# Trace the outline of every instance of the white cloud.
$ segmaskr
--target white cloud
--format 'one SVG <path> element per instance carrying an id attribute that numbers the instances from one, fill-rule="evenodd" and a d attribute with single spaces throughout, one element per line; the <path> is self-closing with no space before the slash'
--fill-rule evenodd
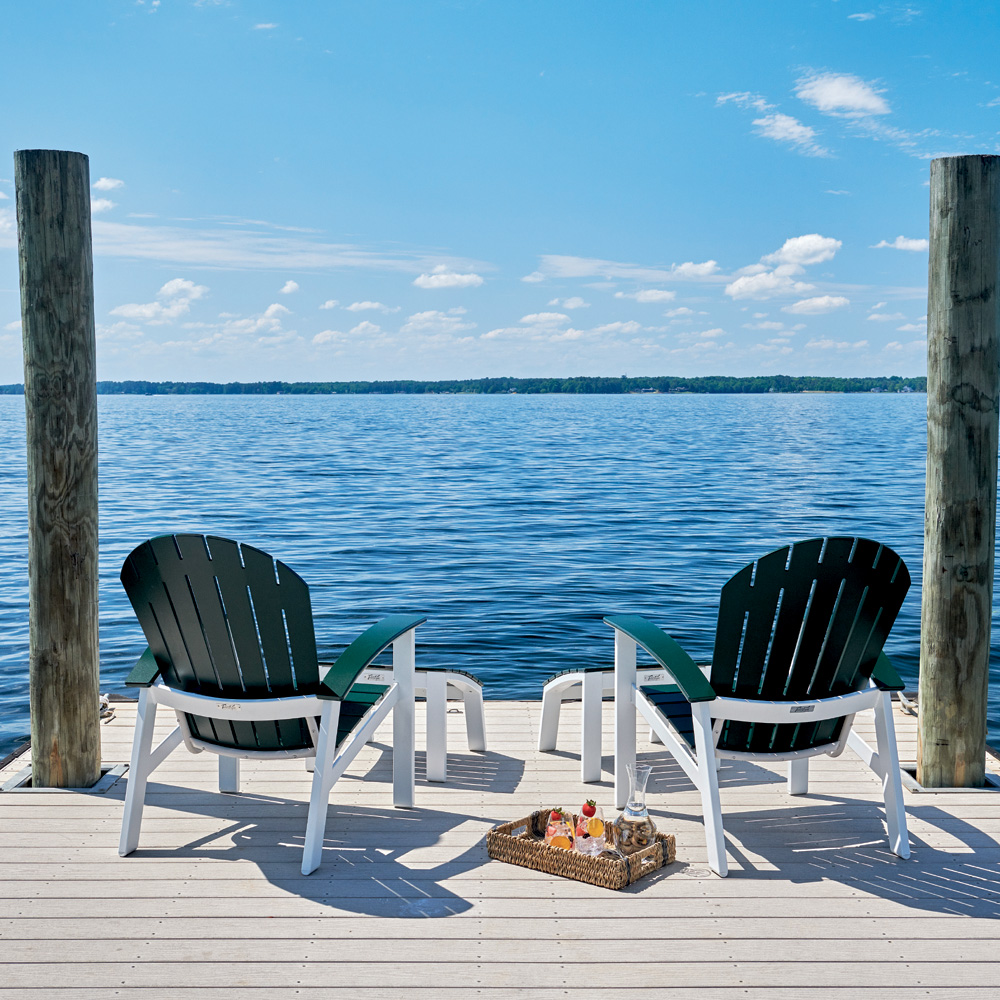
<path id="1" fill-rule="evenodd" d="M 616 292 L 614 297 L 622 299 L 633 299 L 640 303 L 662 303 L 671 301 L 676 298 L 676 291 L 656 289 L 644 289 L 634 293 Z"/>
<path id="2" fill-rule="evenodd" d="M 771 265 L 789 264 L 801 267 L 831 260 L 842 245 L 842 241 L 815 233 L 787 239 L 779 250 L 761 258 L 763 263 Z"/>
<path id="3" fill-rule="evenodd" d="M 1 191 L 0 192 L 0 200 L 9 200 L 9 196 L 5 193 Z"/>
<path id="4" fill-rule="evenodd" d="M 187 266 L 212 267 L 240 270 L 261 269 L 272 271 L 365 269 L 392 273 L 417 274 L 441 267 L 448 269 L 483 267 L 481 263 L 448 258 L 443 263 L 441 255 L 428 253 L 400 253 L 394 256 L 352 244 L 323 243 L 313 239 L 311 233 L 268 224 L 263 232 L 255 227 L 267 224 L 243 220 L 236 224 L 216 222 L 215 227 L 189 228 L 109 222 L 96 219 L 93 224 L 94 254 L 131 259 L 152 260 Z"/>
<path id="5" fill-rule="evenodd" d="M 804 299 L 786 306 L 782 307 L 782 311 L 795 314 L 814 315 L 824 314 L 850 305 L 850 300 L 842 296 L 823 295 Z"/>
<path id="6" fill-rule="evenodd" d="M 101 198 L 97 198 L 91 200 L 91 211 L 92 215 L 108 211 L 116 207 L 117 203 L 115 203 L 109 199 Z"/>
<path id="7" fill-rule="evenodd" d="M 689 262 L 671 266 L 671 275 L 681 279 L 692 279 L 706 278 L 718 272 L 719 266 L 715 260 L 710 260 L 699 263 Z"/>
<path id="8" fill-rule="evenodd" d="M 743 324 L 744 328 L 750 329 L 767 330 L 779 331 L 784 329 L 784 323 L 776 321 L 761 320 L 760 322 Z"/>
<path id="9" fill-rule="evenodd" d="M 371 336 L 375 334 L 381 333 L 381 327 L 367 320 L 364 320 L 349 331 L 351 335 L 362 337 L 365 336 Z"/>
<path id="10" fill-rule="evenodd" d="M 845 196 L 850 195 L 851 192 L 847 190 L 837 189 L 827 189 L 824 193 L 836 196 Z"/>
<path id="11" fill-rule="evenodd" d="M 373 301 L 366 300 L 354 302 L 344 308 L 353 312 L 370 311 L 378 311 L 387 314 L 398 312 L 401 307 L 389 307 L 379 302 Z"/>
<path id="12" fill-rule="evenodd" d="M 719 95 L 716 100 L 716 105 L 719 106 L 728 103 L 734 103 L 740 107 L 745 108 L 753 108 L 754 110 L 763 111 L 769 110 L 775 106 L 760 95 L 747 92 L 735 92 L 733 93 Z"/>
<path id="13" fill-rule="evenodd" d="M 519 322 L 528 325 L 542 325 L 547 326 L 558 325 L 569 321 L 570 317 L 561 313 L 544 312 L 540 313 L 530 314 L 522 317 Z"/>
<path id="14" fill-rule="evenodd" d="M 209 290 L 207 286 L 197 285 L 186 279 L 176 278 L 164 284 L 156 295 L 157 301 L 144 304 L 124 304 L 114 308 L 109 312 L 113 315 L 154 325 L 167 323 L 189 312 L 191 303 L 203 297 Z"/>
<path id="15" fill-rule="evenodd" d="M 278 23 L 258 23 L 254 25 L 254 30 L 272 30 L 278 27 Z"/>
<path id="16" fill-rule="evenodd" d="M 848 19 L 851 19 L 859 21 L 866 21 L 874 19 L 876 15 L 870 12 L 865 12 L 861 13 L 856 13 L 848 15 Z"/>
<path id="17" fill-rule="evenodd" d="M 561 300 L 557 298 L 547 302 L 551 306 L 560 306 L 567 309 L 589 308 L 591 304 L 580 297 L 576 296 Z"/>
<path id="18" fill-rule="evenodd" d="M 890 248 L 917 252 L 929 250 L 929 240 L 922 238 L 908 238 L 901 235 L 891 242 L 889 242 L 883 239 L 872 248 Z"/>
<path id="19" fill-rule="evenodd" d="M 318 307 L 323 310 L 327 310 L 335 308 L 339 304 L 338 300 L 332 299 L 328 299 Z"/>
<path id="20" fill-rule="evenodd" d="M 291 294 L 298 291 L 300 286 L 293 280 L 287 280 L 280 290 L 280 294 Z"/>
<path id="21" fill-rule="evenodd" d="M 898 322 L 906 319 L 905 314 L 899 312 L 886 314 L 876 312 L 872 312 L 866 319 L 870 321 L 883 322 Z"/>
<path id="22" fill-rule="evenodd" d="M 591 332 L 595 334 L 620 333 L 630 334 L 638 332 L 642 329 L 641 325 L 635 321 L 617 321 L 612 323 L 604 324 L 594 328 Z"/>
<path id="23" fill-rule="evenodd" d="M 760 135 L 789 145 L 805 155 L 820 157 L 830 156 L 830 152 L 817 141 L 817 134 L 815 130 L 791 116 L 777 112 L 752 121 Z"/>
<path id="24" fill-rule="evenodd" d="M 483 282 L 482 277 L 474 273 L 459 273 L 449 269 L 447 265 L 442 264 L 435 267 L 430 274 L 424 273 L 420 275 L 413 281 L 413 285 L 425 289 L 460 288 L 481 286 Z"/>
<path id="25" fill-rule="evenodd" d="M 890 113 L 890 109 L 880 92 L 859 77 L 849 74 L 819 73 L 800 78 L 796 87 L 796 95 L 822 113 L 837 117 L 857 118 Z"/>
<path id="26" fill-rule="evenodd" d="M 754 299 L 761 300 L 781 296 L 802 295 L 816 287 L 811 284 L 794 280 L 789 276 L 787 267 L 780 267 L 772 271 L 766 271 L 752 275 L 743 275 L 726 286 L 725 293 L 734 299 Z"/>
<path id="27" fill-rule="evenodd" d="M 21 330 L 22 323 L 20 320 L 16 320 L 5 325 L 4 330 L 17 331 Z"/>
<path id="28" fill-rule="evenodd" d="M 536 271 L 522 277 L 521 281 L 528 283 L 539 283 L 545 280 L 546 276 L 543 272 Z"/>
<path id="29" fill-rule="evenodd" d="M 91 186 L 98 191 L 109 191 L 121 188 L 125 185 L 122 180 L 108 177 L 101 177 Z"/>
<path id="30" fill-rule="evenodd" d="M 814 289 L 814 285 L 797 280 L 795 276 L 802 273 L 805 266 L 831 260 L 843 243 L 839 240 L 814 233 L 787 239 L 780 249 L 761 258 L 760 263 L 743 268 L 737 278 L 726 286 L 725 293 L 735 299 L 766 299 L 779 296 L 804 295 Z"/>
<path id="31" fill-rule="evenodd" d="M 694 315 L 694 311 L 688 307 L 682 307 L 684 306 L 669 310 L 664 313 L 664 316 L 670 318 L 681 317 Z"/>
<path id="32" fill-rule="evenodd" d="M 446 311 L 430 310 L 412 314 L 400 329 L 400 334 L 415 334 L 448 335 L 475 328 L 476 324 L 462 321 L 462 317 L 465 313 L 464 309 L 459 308 Z"/>
<path id="33" fill-rule="evenodd" d="M 342 332 L 328 329 L 318 332 L 312 339 L 312 343 L 316 345 L 320 345 L 334 341 L 344 339 L 347 335 Z"/>
<path id="34" fill-rule="evenodd" d="M 898 331 L 907 332 L 920 332 L 922 333 L 926 331 L 926 322 L 922 323 L 910 323 L 904 324 L 896 328 Z"/>
<path id="35" fill-rule="evenodd" d="M 860 340 L 855 342 L 835 341 L 829 338 L 811 340 L 805 345 L 807 349 L 812 348 L 823 350 L 846 350 L 867 347 L 869 342 L 866 340 Z"/>
<path id="36" fill-rule="evenodd" d="M 666 281 L 703 281 L 724 280 L 715 277 L 719 269 L 717 262 L 713 260 L 698 263 L 690 262 L 663 267 L 649 267 L 627 263 L 568 255 L 545 255 L 540 258 L 541 270 L 534 273 L 546 277 L 566 278 L 583 278 L 598 277 L 606 280 L 621 279 L 631 280 L 640 283 L 658 283 Z"/>

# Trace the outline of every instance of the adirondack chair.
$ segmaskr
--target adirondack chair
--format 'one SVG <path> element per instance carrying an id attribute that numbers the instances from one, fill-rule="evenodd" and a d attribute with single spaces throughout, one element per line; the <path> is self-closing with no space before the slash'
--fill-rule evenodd
<path id="1" fill-rule="evenodd" d="M 119 852 L 124 857 L 138 846 L 146 785 L 150 775 L 181 742 L 193 753 L 208 751 L 219 756 L 219 791 L 239 792 L 239 759 L 304 758 L 313 775 L 301 873 L 310 874 L 320 863 L 331 787 L 389 713 L 393 713 L 393 803 L 400 808 L 414 805 L 414 734 L 413 711 L 415 629 L 426 618 L 408 615 L 390 615 L 357 637 L 332 665 L 318 662 L 309 592 L 306 583 L 285 565 L 257 548 L 214 536 L 181 534 L 158 536 L 139 545 L 126 559 L 120 577 L 149 644 L 125 682 L 140 689 Z M 356 679 L 390 643 L 393 654 L 392 679 L 388 685 L 356 683 Z M 177 727 L 153 750 L 153 729 L 158 705 L 175 710 Z"/>
<path id="2" fill-rule="evenodd" d="M 604 619 L 615 631 L 615 800 L 622 809 L 629 790 L 625 767 L 636 760 L 636 708 L 701 793 L 710 868 L 723 877 L 727 871 L 717 770 L 720 759 L 788 763 L 787 791 L 796 796 L 808 792 L 808 759 L 825 753 L 835 758 L 848 746 L 881 778 L 890 849 L 901 858 L 910 856 L 890 693 L 905 687 L 882 649 L 911 581 L 902 559 L 888 547 L 862 538 L 832 537 L 800 541 L 764 556 L 737 573 L 722 589 L 713 657 L 707 676 L 671 637 L 640 615 L 615 615 Z M 637 644 L 674 678 L 672 684 L 636 685 Z M 873 708 L 877 747 L 873 748 L 852 728 L 855 713 Z"/>

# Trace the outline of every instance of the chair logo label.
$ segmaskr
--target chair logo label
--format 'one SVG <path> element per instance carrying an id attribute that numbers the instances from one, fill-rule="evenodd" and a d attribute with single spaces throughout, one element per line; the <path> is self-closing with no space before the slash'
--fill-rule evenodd
<path id="1" fill-rule="evenodd" d="M 810 713 L 814 711 L 815 706 L 811 705 L 798 705 L 790 707 L 790 714 L 806 713 Z"/>

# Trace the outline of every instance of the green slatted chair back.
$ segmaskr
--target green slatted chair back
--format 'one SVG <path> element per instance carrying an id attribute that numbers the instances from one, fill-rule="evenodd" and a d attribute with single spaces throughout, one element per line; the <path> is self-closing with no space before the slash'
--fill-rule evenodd
<path id="1" fill-rule="evenodd" d="M 307 584 L 290 568 L 259 549 L 214 536 L 180 534 L 159 536 L 141 544 L 126 558 L 120 577 L 166 684 L 185 691 L 236 700 L 314 694 L 318 687 L 319 673 L 311 606 Z M 250 750 L 300 750 L 313 744 L 305 719 L 262 722 L 241 722 L 186 715 L 193 736 L 212 744 Z"/>
<path id="2" fill-rule="evenodd" d="M 867 686 L 876 662 L 909 587 L 911 578 L 900 556 L 884 545 L 862 538 L 834 537 L 801 541 L 768 554 L 738 572 L 722 589 L 710 680 L 718 696 L 775 701 L 811 700 L 854 692 Z M 800 724 L 765 724 L 726 720 L 721 731 L 718 749 L 747 753 L 788 752 L 824 746 L 840 739 L 843 718 Z"/>

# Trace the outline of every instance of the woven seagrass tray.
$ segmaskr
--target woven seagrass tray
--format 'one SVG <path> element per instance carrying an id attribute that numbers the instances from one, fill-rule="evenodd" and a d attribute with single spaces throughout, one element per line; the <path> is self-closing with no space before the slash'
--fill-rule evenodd
<path id="1" fill-rule="evenodd" d="M 491 828 L 487 834 L 487 851 L 491 858 L 535 870 L 570 878 L 611 889 L 622 889 L 642 877 L 675 860 L 675 839 L 673 835 L 657 833 L 655 844 L 626 858 L 607 856 L 591 857 L 576 851 L 553 847 L 544 843 L 544 833 L 549 810 L 539 810 L 525 818 Z"/>

